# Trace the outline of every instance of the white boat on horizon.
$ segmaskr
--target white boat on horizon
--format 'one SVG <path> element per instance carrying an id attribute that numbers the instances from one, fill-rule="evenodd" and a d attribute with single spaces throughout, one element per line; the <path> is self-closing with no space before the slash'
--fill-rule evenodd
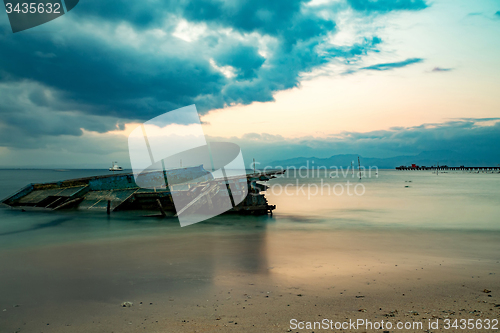
<path id="1" fill-rule="evenodd" d="M 119 162 L 112 162 L 112 167 L 109 168 L 109 171 L 123 171 L 123 168 L 119 166 L 118 165 L 117 163 Z"/>

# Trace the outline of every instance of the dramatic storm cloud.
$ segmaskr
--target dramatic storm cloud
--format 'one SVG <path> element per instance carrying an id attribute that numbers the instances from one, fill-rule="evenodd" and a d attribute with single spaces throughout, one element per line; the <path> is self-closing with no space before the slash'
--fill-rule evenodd
<path id="1" fill-rule="evenodd" d="M 210 0 L 188 1 L 144 1 L 133 3 L 122 0 L 102 1 L 90 0 L 82 2 L 67 15 L 37 28 L 13 35 L 5 14 L 0 19 L 0 126 L 5 129 L 0 138 L 0 146 L 25 146 L 29 137 L 64 135 L 81 135 L 83 130 L 102 132 L 122 127 L 123 122 L 149 119 L 166 111 L 194 103 L 202 113 L 230 105 L 272 101 L 276 92 L 299 86 L 301 73 L 307 73 L 336 59 L 352 65 L 372 51 L 376 51 L 382 40 L 373 34 L 358 36 L 357 40 L 348 45 L 335 45 L 330 39 L 339 32 L 333 18 L 336 13 L 302 0 L 282 1 L 226 1 Z M 345 3 L 344 11 L 350 7 L 365 14 L 424 9 L 427 5 L 422 1 L 379 0 L 375 1 L 350 0 Z M 12 139 L 12 132 L 24 135 L 22 140 Z"/>

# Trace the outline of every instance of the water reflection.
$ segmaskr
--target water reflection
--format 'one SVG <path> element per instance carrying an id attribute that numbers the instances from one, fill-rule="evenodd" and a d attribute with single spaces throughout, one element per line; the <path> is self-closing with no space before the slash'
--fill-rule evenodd
<path id="1" fill-rule="evenodd" d="M 0 233 L 0 236 L 5 236 L 10 235 L 27 232 L 34 231 L 46 228 L 50 228 L 58 226 L 66 222 L 71 220 L 71 218 L 57 218 L 53 220 L 45 223 L 40 223 L 36 224 L 33 226 L 25 229 L 7 232 Z"/>
<path id="2" fill-rule="evenodd" d="M 15 226 L 18 230 L 1 232 L 0 236 L 8 238 L 9 242 L 18 242 L 24 245 L 0 251 L 3 274 L 0 274 L 0 293 L 6 302 L 32 304 L 47 302 L 72 302 L 80 300 L 111 301 L 158 293 L 176 295 L 189 294 L 196 290 L 208 290 L 219 277 L 234 274 L 268 274 L 267 244 L 267 223 L 265 219 L 254 217 L 223 216 L 188 228 L 180 228 L 177 221 L 142 218 L 124 218 L 117 214 L 109 218 L 106 214 L 75 217 L 63 216 L 32 225 L 34 219 L 46 219 L 47 215 L 34 212 L 19 213 L 22 217 Z"/>

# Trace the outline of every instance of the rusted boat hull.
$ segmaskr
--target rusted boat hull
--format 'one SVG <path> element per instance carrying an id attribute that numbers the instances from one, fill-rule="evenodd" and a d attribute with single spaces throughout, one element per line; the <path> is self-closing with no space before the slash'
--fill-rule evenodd
<path id="1" fill-rule="evenodd" d="M 238 200 L 239 204 L 233 206 L 227 213 L 265 214 L 272 213 L 276 206 L 270 205 L 262 192 L 268 189 L 266 185 L 258 183 L 268 181 L 285 171 L 278 171 L 257 172 L 240 177 L 213 179 L 212 175 L 200 166 L 163 171 L 151 172 L 142 176 L 153 180 L 159 177 L 170 180 L 172 184 L 157 188 L 142 188 L 137 185 L 133 174 L 127 174 L 100 176 L 68 180 L 50 183 L 30 184 L 1 202 L 12 207 L 27 209 L 31 208 L 51 210 L 71 209 L 78 210 L 101 210 L 109 213 L 121 210 L 137 210 L 158 211 L 160 215 L 177 214 L 172 195 L 175 194 L 176 200 L 184 200 L 186 204 L 182 213 L 196 212 L 199 208 L 218 204 L 218 200 L 227 199 L 228 195 L 232 197 L 246 195 Z M 196 178 L 196 182 L 190 182 Z"/>

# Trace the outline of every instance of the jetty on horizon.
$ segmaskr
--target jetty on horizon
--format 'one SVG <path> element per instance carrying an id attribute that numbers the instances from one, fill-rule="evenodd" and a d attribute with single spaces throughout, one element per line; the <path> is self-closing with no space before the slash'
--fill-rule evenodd
<path id="1" fill-rule="evenodd" d="M 445 165 L 441 166 L 419 166 L 415 164 L 410 165 L 412 166 L 399 166 L 394 169 L 399 170 L 411 170 L 409 171 L 418 170 L 427 170 L 450 171 L 489 171 L 500 170 L 500 166 L 495 166 L 483 167 L 473 166 L 469 167 L 463 166 L 449 166 Z"/>

